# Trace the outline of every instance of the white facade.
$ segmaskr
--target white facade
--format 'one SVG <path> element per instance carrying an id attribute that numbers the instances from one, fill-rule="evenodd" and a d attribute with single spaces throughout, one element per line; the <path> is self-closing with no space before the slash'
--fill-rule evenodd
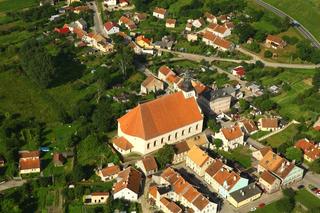
<path id="1" fill-rule="evenodd" d="M 206 159 L 206 162 L 201 166 L 197 165 L 187 154 L 186 159 L 186 166 L 193 170 L 195 173 L 201 177 L 205 175 L 205 171 L 213 161 L 213 159 L 209 157 L 207 161 Z"/>
<path id="2" fill-rule="evenodd" d="M 36 173 L 40 173 L 40 168 L 34 168 L 30 169 L 22 169 L 24 170 L 20 169 L 20 174 L 25 174 Z"/>
<path id="3" fill-rule="evenodd" d="M 153 12 L 153 16 L 159 19 L 164 19 L 166 15 L 167 14 L 156 13 L 158 12 Z"/>
<path id="4" fill-rule="evenodd" d="M 199 121 L 191 124 L 172 131 L 156 137 L 147 140 L 137 137 L 125 134 L 121 129 L 121 127 L 119 123 L 118 124 L 118 135 L 119 137 L 123 137 L 130 142 L 133 146 L 132 151 L 135 152 L 139 153 L 144 155 L 152 152 L 157 150 L 161 148 L 166 144 L 173 144 L 187 138 L 200 133 L 202 132 L 203 124 L 203 120 Z"/>
<path id="5" fill-rule="evenodd" d="M 105 0 L 104 3 L 109 6 L 116 6 L 117 4 L 117 0 Z"/>
<path id="6" fill-rule="evenodd" d="M 229 49 L 215 44 L 212 40 L 206 39 L 208 38 L 203 37 L 202 41 L 207 45 L 211 46 L 215 48 L 217 48 L 222 51 L 228 51 Z"/>
<path id="7" fill-rule="evenodd" d="M 131 201 L 137 201 L 138 199 L 138 194 L 134 192 L 127 188 L 125 188 L 121 190 L 113 195 L 114 199 L 123 199 Z"/>
<path id="8" fill-rule="evenodd" d="M 109 30 L 108 31 L 105 27 L 105 29 L 108 35 L 110 35 L 114 34 L 119 33 L 120 29 L 119 31 L 119 27 L 115 26 L 114 26 Z"/>
<path id="9" fill-rule="evenodd" d="M 234 149 L 238 147 L 239 145 L 243 145 L 245 144 L 244 141 L 244 134 L 243 134 L 239 137 L 229 141 L 230 140 L 227 140 L 221 131 L 215 135 L 215 138 L 221 139 L 223 142 L 223 148 L 226 152 L 227 151 L 230 149 Z"/>

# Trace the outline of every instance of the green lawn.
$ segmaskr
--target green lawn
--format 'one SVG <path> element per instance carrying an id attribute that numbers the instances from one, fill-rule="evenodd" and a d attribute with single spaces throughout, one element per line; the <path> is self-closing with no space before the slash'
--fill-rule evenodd
<path id="1" fill-rule="evenodd" d="M 37 0 L 0 0 L 0 13 L 4 12 L 13 11 L 14 11 L 26 8 L 31 7 L 38 5 L 39 1 Z"/>
<path id="2" fill-rule="evenodd" d="M 217 151 L 218 153 L 219 154 L 226 158 L 226 159 L 235 161 L 239 163 L 239 164 L 245 168 L 250 168 L 251 166 L 251 152 L 248 148 L 240 146 L 240 147 L 237 148 L 233 150 L 231 150 L 227 152 L 221 150 Z"/>
<path id="3" fill-rule="evenodd" d="M 296 201 L 301 203 L 303 205 L 309 209 L 313 208 L 320 207 L 320 199 L 305 189 L 297 191 L 296 198 L 295 196 Z"/>
<path id="4" fill-rule="evenodd" d="M 258 139 L 270 133 L 269 131 L 259 131 L 257 132 L 250 136 L 250 137 L 254 139 Z"/>
<path id="5" fill-rule="evenodd" d="M 252 24 L 255 29 L 260 30 L 264 30 L 271 34 L 276 32 L 278 31 L 277 27 L 272 24 L 272 23 L 262 20 L 263 21 L 256 22 Z"/>
<path id="6" fill-rule="evenodd" d="M 294 0 L 294 4 L 292 0 L 265 0 L 265 2 L 269 3 L 285 12 L 294 18 L 302 24 L 319 40 L 320 40 L 320 28 L 314 26 L 319 26 L 320 14 L 320 1 L 318 0 Z"/>
<path id="7" fill-rule="evenodd" d="M 278 211 L 276 207 L 276 202 L 274 202 L 270 204 L 265 206 L 264 208 L 259 208 L 254 212 L 257 213 L 277 213 Z"/>
<path id="8" fill-rule="evenodd" d="M 297 126 L 293 124 L 287 128 L 279 133 L 269 137 L 266 139 L 265 140 L 266 143 L 272 147 L 275 148 L 279 147 L 282 144 L 287 142 L 288 141 L 292 141 L 294 137 L 298 132 Z"/>

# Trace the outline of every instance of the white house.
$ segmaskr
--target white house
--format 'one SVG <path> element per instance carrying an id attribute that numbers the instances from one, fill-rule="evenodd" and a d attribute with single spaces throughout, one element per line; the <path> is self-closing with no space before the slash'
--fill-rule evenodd
<path id="1" fill-rule="evenodd" d="M 158 79 L 163 80 L 161 81 L 166 81 L 167 77 L 170 75 L 176 75 L 168 66 L 164 65 L 160 67 L 158 71 Z"/>
<path id="2" fill-rule="evenodd" d="M 198 28 L 202 27 L 205 23 L 205 21 L 201 18 L 193 20 L 192 25 L 193 26 L 196 28 Z"/>
<path id="3" fill-rule="evenodd" d="M 265 131 L 275 131 L 279 129 L 280 129 L 279 124 L 279 122 L 277 118 L 260 118 L 258 122 L 258 126 L 260 130 Z"/>
<path id="4" fill-rule="evenodd" d="M 163 19 L 165 18 L 167 14 L 167 10 L 163 8 L 156 7 L 153 12 L 153 16 L 159 19 Z"/>
<path id="5" fill-rule="evenodd" d="M 228 128 L 221 128 L 219 132 L 214 137 L 222 140 L 223 142 L 223 148 L 226 152 L 227 151 L 230 149 L 234 149 L 240 145 L 244 145 L 244 135 L 241 129 L 237 124 L 236 126 L 235 126 Z"/>
<path id="6" fill-rule="evenodd" d="M 119 175 L 117 174 L 121 171 L 119 166 L 118 165 L 110 164 L 108 166 L 104 168 L 97 171 L 97 175 L 101 178 L 102 181 L 109 181 L 114 179 Z"/>
<path id="7" fill-rule="evenodd" d="M 40 152 L 38 151 L 20 151 L 19 154 L 20 157 L 19 162 L 19 170 L 20 174 L 21 174 L 40 173 L 41 169 Z"/>
<path id="8" fill-rule="evenodd" d="M 106 22 L 104 26 L 104 28 L 108 35 L 110 35 L 114 34 L 119 33 L 119 28 L 116 23 L 110 22 Z"/>
<path id="9" fill-rule="evenodd" d="M 214 160 L 210 157 L 202 150 L 198 147 L 197 146 L 193 146 L 188 152 L 186 158 L 186 166 L 192 169 L 195 173 L 201 177 L 204 176 L 205 171 L 208 167 L 213 161 Z"/>
<path id="10" fill-rule="evenodd" d="M 231 35 L 231 31 L 230 29 L 218 24 L 213 24 L 215 23 L 211 24 L 210 24 L 207 29 L 208 31 L 213 33 L 215 35 L 221 38 L 224 38 Z"/>
<path id="11" fill-rule="evenodd" d="M 165 95 L 155 100 L 143 103 L 130 110 L 127 114 L 118 119 L 118 139 L 114 146 L 121 154 L 133 152 L 136 152 L 144 155 L 157 150 L 164 146 L 164 144 L 172 144 L 200 133 L 202 132 L 203 116 L 199 107 L 194 97 L 187 98 L 183 92 L 172 93 L 174 94 Z"/>
<path id="12" fill-rule="evenodd" d="M 207 31 L 206 30 L 203 36 L 202 40 L 206 45 L 213 46 L 215 48 L 217 48 L 222 51 L 227 51 L 232 49 L 232 43 L 226 40 L 215 35 L 211 32 Z"/>
<path id="13" fill-rule="evenodd" d="M 93 205 L 106 204 L 108 200 L 109 196 L 109 193 L 107 192 L 94 192 L 89 195 L 87 195 L 83 196 L 83 201 L 85 205 Z"/>
<path id="14" fill-rule="evenodd" d="M 141 173 L 132 167 L 128 167 L 128 168 L 124 170 L 119 173 L 117 178 L 117 183 L 114 184 L 113 189 L 113 195 L 114 199 L 123 199 L 131 201 L 137 201 L 141 191 L 142 176 Z"/>
<path id="15" fill-rule="evenodd" d="M 217 17 L 210 13 L 207 12 L 205 13 L 206 21 L 210 23 L 215 23 L 216 24 L 218 22 Z"/>
<path id="16" fill-rule="evenodd" d="M 157 162 L 153 156 L 146 156 L 146 157 L 138 161 L 137 160 L 136 167 L 138 168 L 147 176 L 151 175 L 157 172 L 158 170 Z"/>
<path id="17" fill-rule="evenodd" d="M 108 6 L 116 6 L 117 4 L 117 0 L 104 0 L 104 4 L 106 4 Z"/>

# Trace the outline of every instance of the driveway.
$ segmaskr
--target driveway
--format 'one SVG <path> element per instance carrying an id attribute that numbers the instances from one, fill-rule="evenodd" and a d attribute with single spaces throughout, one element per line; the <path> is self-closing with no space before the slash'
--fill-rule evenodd
<path id="1" fill-rule="evenodd" d="M 8 181 L 4 183 L 0 184 L 0 191 L 3 191 L 8 189 L 17 187 L 21 186 L 28 181 L 24 180 L 11 180 L 9 181 Z"/>

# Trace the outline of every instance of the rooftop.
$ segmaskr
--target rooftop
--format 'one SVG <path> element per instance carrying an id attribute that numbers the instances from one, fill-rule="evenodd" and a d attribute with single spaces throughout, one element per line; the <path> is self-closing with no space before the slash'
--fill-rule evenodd
<path id="1" fill-rule="evenodd" d="M 238 202 L 238 203 L 248 199 L 255 196 L 259 194 L 262 194 L 262 190 L 258 187 L 254 184 L 256 183 L 252 183 L 247 186 L 241 189 L 235 191 L 231 193 L 230 194 L 231 197 Z"/>

